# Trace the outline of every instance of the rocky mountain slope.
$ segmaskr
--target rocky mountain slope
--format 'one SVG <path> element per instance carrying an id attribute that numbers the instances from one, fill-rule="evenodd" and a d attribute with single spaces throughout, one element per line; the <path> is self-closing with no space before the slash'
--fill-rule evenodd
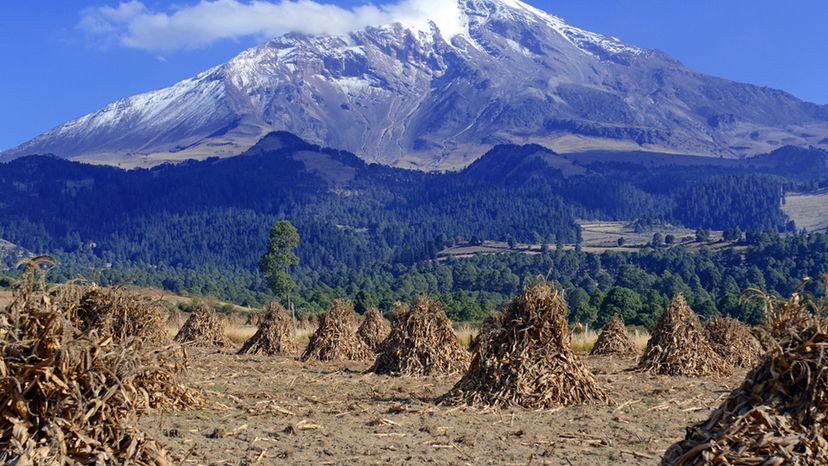
<path id="1" fill-rule="evenodd" d="M 66 158 L 131 166 L 154 165 L 165 161 L 240 154 L 273 129 L 289 131 L 311 142 L 350 151 L 371 162 L 418 169 L 454 169 L 466 166 L 496 144 L 539 144 L 559 152 L 591 150 L 640 150 L 734 157 L 769 151 L 783 145 L 828 147 L 828 107 L 806 103 L 782 91 L 727 81 L 695 72 L 661 52 L 632 47 L 616 39 L 574 28 L 560 19 L 516 0 L 457 0 L 459 27 L 444 33 L 435 22 L 427 26 L 396 24 L 362 30 L 340 37 L 317 37 L 289 34 L 243 52 L 230 61 L 170 87 L 117 101 L 101 110 L 66 123 L 2 155 L 0 161 L 35 153 L 51 153 Z"/>

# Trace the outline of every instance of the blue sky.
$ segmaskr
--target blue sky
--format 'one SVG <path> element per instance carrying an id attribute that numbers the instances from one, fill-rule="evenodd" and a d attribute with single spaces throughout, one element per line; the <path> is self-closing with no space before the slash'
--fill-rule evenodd
<path id="1" fill-rule="evenodd" d="M 203 37 L 191 33 L 160 37 L 153 28 L 129 35 L 119 18 L 138 9 L 154 21 L 152 14 L 174 12 L 175 8 L 196 6 L 200 0 L 152 1 L 122 5 L 117 1 L 12 0 L 0 2 L 0 52 L 4 65 L 0 75 L 0 149 L 10 148 L 69 119 L 94 111 L 115 99 L 172 84 L 222 62 L 265 38 L 266 33 L 236 33 L 234 38 Z M 616 37 L 635 45 L 662 50 L 697 70 L 729 79 L 780 88 L 806 100 L 828 105 L 828 3 L 823 0 L 798 0 L 792 3 L 775 0 L 529 0 L 530 4 L 564 18 L 575 26 Z M 367 3 L 359 0 L 319 1 L 348 9 Z M 355 18 L 374 17 L 378 12 L 362 8 Z M 112 21 L 104 24 L 96 21 L 103 12 Z M 226 27 L 225 16 L 220 17 L 216 29 Z M 167 45 L 160 49 L 154 38 Z"/>

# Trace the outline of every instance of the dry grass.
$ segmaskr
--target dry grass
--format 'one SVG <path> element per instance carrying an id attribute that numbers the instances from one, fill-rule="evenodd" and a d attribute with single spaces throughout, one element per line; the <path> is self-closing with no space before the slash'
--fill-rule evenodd
<path id="1" fill-rule="evenodd" d="M 248 325 L 237 325 L 233 326 L 229 325 L 225 327 L 224 333 L 227 338 L 235 344 L 242 344 L 251 338 L 256 332 L 258 328 L 256 326 Z"/>
<path id="2" fill-rule="evenodd" d="M 578 353 L 589 353 L 593 348 L 599 336 L 599 332 L 592 329 L 588 329 L 577 333 L 572 333 L 571 340 L 571 349 Z M 473 346 L 473 342 L 481 332 L 482 327 L 477 327 L 464 323 L 456 326 L 455 331 L 460 342 L 471 350 Z M 650 338 L 650 334 L 633 327 L 633 329 L 628 329 L 628 336 L 634 343 L 639 353 L 645 349 Z"/>
<path id="3" fill-rule="evenodd" d="M 474 341 L 480 333 L 480 328 L 479 328 L 467 323 L 463 323 L 453 326 L 454 332 L 458 340 L 462 346 L 467 348 L 471 348 Z"/>
<path id="4" fill-rule="evenodd" d="M 233 343 L 237 345 L 241 345 L 253 336 L 259 328 L 251 325 L 244 324 L 242 325 L 226 325 L 224 331 L 224 335 Z M 306 345 L 316 329 L 298 327 L 296 333 L 296 341 L 301 345 Z M 169 338 L 173 338 L 178 332 L 180 328 L 168 323 L 165 327 L 165 333 Z"/>
<path id="5" fill-rule="evenodd" d="M 591 329 L 585 331 L 573 334 L 572 337 L 571 348 L 578 353 L 588 353 L 592 350 L 600 335 L 598 331 Z M 639 352 L 643 351 L 646 347 L 650 339 L 650 335 L 646 332 L 636 329 L 628 330 L 628 335 L 635 345 Z"/>
<path id="6" fill-rule="evenodd" d="M 595 344 L 599 336 L 598 332 L 592 329 L 588 329 L 577 333 L 573 333 L 571 339 L 571 347 L 573 351 L 580 353 L 587 353 L 591 351 Z"/>
<path id="7" fill-rule="evenodd" d="M 811 193 L 788 193 L 785 197 L 785 201 L 782 206 L 782 210 L 795 222 L 798 228 L 803 228 L 810 232 L 828 231 L 828 190 L 824 189 L 817 192 Z"/>

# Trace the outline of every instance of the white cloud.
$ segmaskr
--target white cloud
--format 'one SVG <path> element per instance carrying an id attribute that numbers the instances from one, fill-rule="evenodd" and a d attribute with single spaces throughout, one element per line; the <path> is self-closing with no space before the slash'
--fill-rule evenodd
<path id="1" fill-rule="evenodd" d="M 83 10 L 79 28 L 110 43 L 114 42 L 130 48 L 159 51 L 203 47 L 221 40 L 253 37 L 261 39 L 274 37 L 289 32 L 297 32 L 315 35 L 339 35 L 371 26 L 376 26 L 398 22 L 424 30 L 428 29 L 429 21 L 433 21 L 445 37 L 452 37 L 466 30 L 457 0 L 404 0 L 377 6 L 370 4 L 349 9 L 309 0 L 282 0 L 278 1 L 258 0 L 201 0 L 197 3 L 167 11 L 153 11 L 137 0 L 131 0 L 114 7 L 108 6 Z"/>

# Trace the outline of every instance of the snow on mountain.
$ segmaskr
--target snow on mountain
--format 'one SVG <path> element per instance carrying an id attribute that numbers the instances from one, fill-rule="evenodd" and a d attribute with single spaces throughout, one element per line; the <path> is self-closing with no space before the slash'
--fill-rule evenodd
<path id="1" fill-rule="evenodd" d="M 270 130 L 286 130 L 318 144 L 349 150 L 369 161 L 425 169 L 462 168 L 497 143 L 536 143 L 561 151 L 592 149 L 640 149 L 722 156 L 735 156 L 765 152 L 781 145 L 827 144 L 828 109 L 801 101 L 784 92 L 708 77 L 687 68 L 661 52 L 632 47 L 619 40 L 573 27 L 562 20 L 517 0 L 455 0 L 431 22 L 414 21 L 369 28 L 338 37 L 289 34 L 243 52 L 229 62 L 167 88 L 119 100 L 94 113 L 66 123 L 2 155 L 2 160 L 33 153 L 51 153 L 71 159 L 136 166 L 157 164 L 165 161 L 240 154 Z"/>

